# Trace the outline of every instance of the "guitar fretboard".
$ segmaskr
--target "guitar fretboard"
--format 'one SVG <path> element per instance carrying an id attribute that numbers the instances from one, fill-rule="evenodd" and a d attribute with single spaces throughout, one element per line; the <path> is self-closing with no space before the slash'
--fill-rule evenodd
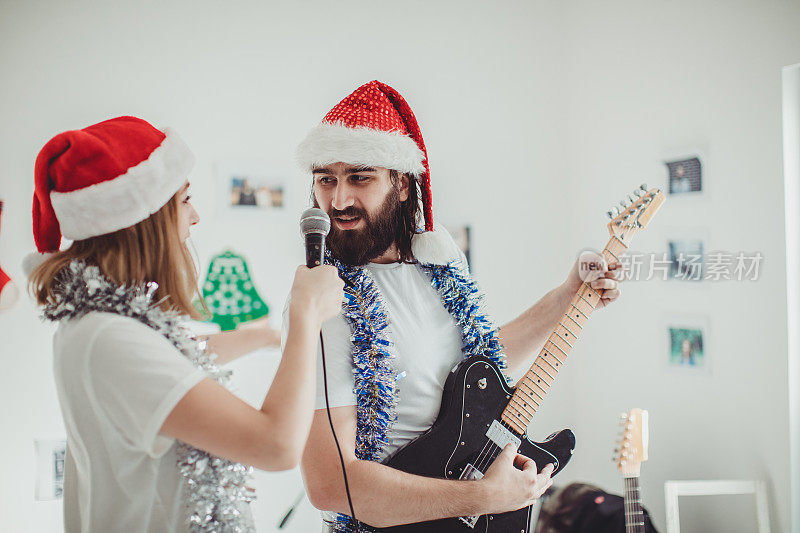
<path id="1" fill-rule="evenodd" d="M 644 515 L 642 510 L 639 483 L 639 477 L 624 477 L 625 487 L 624 501 L 625 521 L 625 533 L 645 533 L 645 528 Z"/>
<path id="2" fill-rule="evenodd" d="M 570 306 L 560 320 L 526 374 L 518 381 L 516 389 L 502 415 L 502 420 L 520 435 L 524 434 L 534 415 L 538 410 L 561 368 L 576 342 L 584 326 L 600 301 L 604 290 L 597 291 L 584 283 L 570 302 Z M 627 246 L 624 241 L 613 236 L 604 249 L 602 253 L 608 263 L 618 263 Z"/>

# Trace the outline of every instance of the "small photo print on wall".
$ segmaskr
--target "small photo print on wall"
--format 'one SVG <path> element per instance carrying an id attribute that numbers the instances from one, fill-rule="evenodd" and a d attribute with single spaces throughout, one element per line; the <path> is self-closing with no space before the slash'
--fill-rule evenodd
<path id="1" fill-rule="evenodd" d="M 218 194 L 217 209 L 218 213 L 224 216 L 245 217 L 260 213 L 267 214 L 285 214 L 287 202 L 288 183 L 285 179 L 277 177 L 270 172 L 268 163 L 248 161 L 223 161 L 215 164 Z"/>
<path id="2" fill-rule="evenodd" d="M 666 356 L 668 366 L 672 368 L 707 372 L 710 369 L 707 338 L 708 334 L 708 320 L 704 317 L 674 317 L 666 321 L 667 352 Z"/>
<path id="3" fill-rule="evenodd" d="M 66 440 L 38 440 L 34 442 L 36 457 L 36 500 L 40 501 L 55 500 L 63 497 L 66 445 Z"/>
<path id="4" fill-rule="evenodd" d="M 256 208 L 267 209 L 284 207 L 284 185 L 273 181 L 267 180 L 253 176 L 239 175 L 230 176 L 229 200 L 232 207 Z"/>
<path id="5" fill-rule="evenodd" d="M 456 244 L 466 257 L 468 269 L 472 270 L 471 255 L 471 229 L 469 225 L 448 225 L 446 228 L 453 238 Z"/>
<path id="6" fill-rule="evenodd" d="M 702 192 L 703 188 L 702 175 L 702 165 L 698 156 L 686 159 L 664 162 L 668 169 L 669 191 L 671 195 Z"/>
<path id="7" fill-rule="evenodd" d="M 669 265 L 669 279 L 688 281 L 702 281 L 704 274 L 704 246 L 703 239 L 699 238 L 674 238 L 667 241 Z"/>

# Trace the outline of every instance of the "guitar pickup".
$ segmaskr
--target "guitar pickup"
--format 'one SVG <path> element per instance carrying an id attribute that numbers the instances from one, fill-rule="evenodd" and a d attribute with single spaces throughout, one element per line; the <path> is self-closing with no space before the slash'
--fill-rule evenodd
<path id="1" fill-rule="evenodd" d="M 463 480 L 479 480 L 483 478 L 484 474 L 470 463 L 469 462 L 458 479 Z"/>
<path id="2" fill-rule="evenodd" d="M 507 444 L 512 443 L 514 444 L 517 450 L 521 444 L 521 439 L 516 436 L 513 432 L 504 426 L 499 421 L 494 420 L 485 435 L 500 448 L 504 448 Z"/>

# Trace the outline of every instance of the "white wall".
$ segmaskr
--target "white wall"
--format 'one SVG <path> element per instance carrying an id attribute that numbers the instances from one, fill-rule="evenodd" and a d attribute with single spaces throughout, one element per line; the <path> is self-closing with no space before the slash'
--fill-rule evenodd
<path id="1" fill-rule="evenodd" d="M 661 281 L 630 283 L 618 307 L 598 315 L 574 364 L 573 393 L 584 399 L 576 404 L 577 451 L 569 476 L 596 480 L 609 489 L 620 485 L 608 459 L 615 431 L 613 415 L 636 405 L 651 410 L 650 460 L 642 466 L 643 495 L 658 524 L 663 524 L 663 482 L 668 479 L 758 478 L 768 480 L 773 530 L 789 531 L 789 499 L 787 351 L 787 324 L 783 310 L 786 292 L 781 127 L 781 68 L 800 58 L 797 2 L 613 2 L 572 4 L 565 13 L 565 144 L 570 153 L 564 173 L 572 177 L 570 194 L 574 204 L 587 207 L 573 219 L 572 244 L 578 246 L 598 223 L 597 212 L 641 181 L 664 187 L 664 157 L 701 151 L 708 194 L 700 198 L 670 197 L 650 226 L 632 245 L 635 250 L 664 252 L 670 228 L 708 228 L 708 250 L 759 251 L 764 255 L 762 274 L 757 282 L 709 282 L 700 284 Z M 710 377 L 665 372 L 662 313 L 693 313 L 710 317 L 707 345 L 712 367 Z M 746 521 L 741 500 L 718 499 L 687 509 L 681 516 L 693 531 L 753 531 L 755 523 Z"/>
<path id="2" fill-rule="evenodd" d="M 635 405 L 651 409 L 653 420 L 651 459 L 642 469 L 645 501 L 663 530 L 663 480 L 710 477 L 761 477 L 769 480 L 775 531 L 789 531 L 788 408 L 780 119 L 780 68 L 799 61 L 796 3 L 580 2 L 563 7 L 553 2 L 345 2 L 327 4 L 178 2 L 144 4 L 6 2 L 0 5 L 0 166 L 0 195 L 6 202 L 0 246 L 0 264 L 21 283 L 20 258 L 33 248 L 29 216 L 33 162 L 39 149 L 53 134 L 121 114 L 132 114 L 178 129 L 199 157 L 191 182 L 202 221 L 193 234 L 202 263 L 228 245 L 248 255 L 256 283 L 276 311 L 281 308 L 294 266 L 303 260 L 295 222 L 307 194 L 307 181 L 293 163 L 293 147 L 333 104 L 359 84 L 376 77 L 397 87 L 416 110 L 430 153 L 436 217 L 446 223 L 470 222 L 474 230 L 474 272 L 489 294 L 490 308 L 500 321 L 507 320 L 563 279 L 578 248 L 605 243 L 602 212 L 641 181 L 657 182 L 663 153 L 702 148 L 712 192 L 702 201 L 670 201 L 635 246 L 642 250 L 661 250 L 664 227 L 688 224 L 709 227 L 714 247 L 762 251 L 766 259 L 762 281 L 754 284 L 715 285 L 696 290 L 657 283 L 630 283 L 622 302 L 594 319 L 534 425 L 536 437 L 570 425 L 578 435 L 577 457 L 559 481 L 588 480 L 618 492 L 622 485 L 609 459 L 616 412 Z M 9 530 L 51 531 L 60 528 L 60 504 L 33 502 L 33 440 L 63 432 L 50 372 L 50 326 L 42 325 L 28 300 L 0 316 L 3 370 L 0 385 L 3 413 L 4 438 L 0 460 L 0 504 Z M 259 159 L 273 175 L 293 180 L 286 213 L 245 219 L 220 215 L 213 168 L 216 162 Z M 713 373 L 709 378 L 674 378 L 658 366 L 661 312 L 689 307 L 711 316 Z M 261 531 L 271 531 L 300 486 L 298 473 L 259 474 L 256 513 Z M 274 369 L 275 353 L 256 353 L 238 363 L 240 391 L 249 401 L 259 401 Z M 289 531 L 315 531 L 317 517 L 306 501 Z M 700 509 L 688 510 L 699 530 L 714 531 Z"/>

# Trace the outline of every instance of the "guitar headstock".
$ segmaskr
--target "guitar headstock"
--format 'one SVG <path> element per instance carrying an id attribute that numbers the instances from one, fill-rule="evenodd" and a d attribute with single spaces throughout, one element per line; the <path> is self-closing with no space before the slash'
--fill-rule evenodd
<path id="1" fill-rule="evenodd" d="M 616 450 L 614 460 L 623 477 L 639 477 L 641 463 L 647 460 L 647 452 L 649 437 L 648 414 L 646 410 L 636 408 L 620 415 L 621 437 Z"/>
<path id="2" fill-rule="evenodd" d="M 635 191 L 606 213 L 611 220 L 608 225 L 609 233 L 627 244 L 635 233 L 647 226 L 650 221 L 665 200 L 664 194 L 657 188 L 647 189 L 646 183 L 642 185 Z"/>

